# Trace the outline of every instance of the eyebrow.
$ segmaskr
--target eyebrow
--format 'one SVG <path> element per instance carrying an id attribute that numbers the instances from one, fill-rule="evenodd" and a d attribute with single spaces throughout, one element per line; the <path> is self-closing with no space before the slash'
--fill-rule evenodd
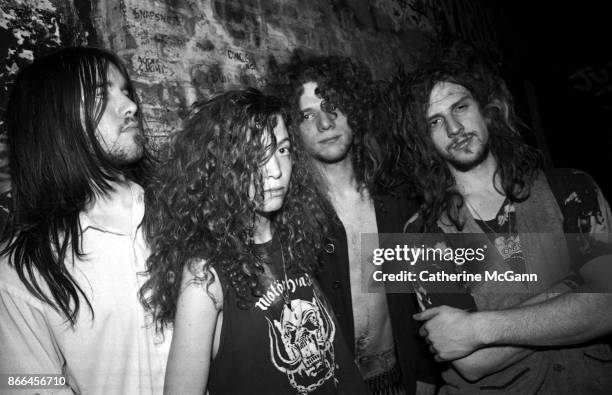
<path id="1" fill-rule="evenodd" d="M 468 93 L 464 94 L 450 106 L 453 108 L 455 107 L 464 101 L 468 99 L 473 99 L 472 95 Z"/>
<path id="2" fill-rule="evenodd" d="M 463 94 L 460 97 L 452 103 L 450 107 L 452 109 L 459 105 L 462 102 L 468 99 L 473 99 L 473 96 L 468 92 Z M 428 122 L 429 121 L 441 115 L 438 111 L 437 113 L 431 115 L 426 118 Z"/>
<path id="3" fill-rule="evenodd" d="M 290 137 L 286 137 L 281 140 L 282 141 L 277 141 L 276 145 L 281 145 L 285 143 L 286 142 L 288 142 L 290 144 L 291 142 L 289 138 Z"/>

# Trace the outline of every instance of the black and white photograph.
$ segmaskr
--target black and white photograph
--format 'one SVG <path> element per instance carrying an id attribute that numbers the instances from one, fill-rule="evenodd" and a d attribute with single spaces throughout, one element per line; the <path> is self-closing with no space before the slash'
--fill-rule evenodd
<path id="1" fill-rule="evenodd" d="M 458 395 L 487 394 L 546 395 L 612 394 L 612 183 L 607 160 L 612 152 L 612 48 L 609 13 L 603 2 L 541 2 L 511 0 L 2 0 L 0 7 L 0 394 L 201 395 L 233 394 Z"/>

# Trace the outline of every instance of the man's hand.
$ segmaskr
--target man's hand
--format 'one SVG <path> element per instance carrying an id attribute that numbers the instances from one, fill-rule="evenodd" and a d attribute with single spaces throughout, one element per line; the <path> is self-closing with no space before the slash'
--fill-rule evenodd
<path id="1" fill-rule="evenodd" d="M 428 343 L 436 361 L 440 362 L 445 361 L 452 361 L 467 356 L 479 348 L 485 345 L 479 336 L 480 332 L 476 326 L 474 318 L 474 313 L 469 313 L 462 310 L 446 306 L 440 306 L 426 310 L 413 316 L 414 319 L 420 321 L 426 321 L 419 330 L 420 335 L 426 338 L 426 342 Z"/>

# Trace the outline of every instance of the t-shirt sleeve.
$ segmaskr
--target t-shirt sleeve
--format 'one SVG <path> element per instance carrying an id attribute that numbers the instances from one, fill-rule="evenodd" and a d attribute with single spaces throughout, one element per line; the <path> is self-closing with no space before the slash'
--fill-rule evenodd
<path id="1" fill-rule="evenodd" d="M 36 299 L 22 290 L 14 290 L 9 287 L 0 287 L 0 375 L 51 374 L 62 374 L 63 358 L 54 340 L 44 311 L 45 307 Z M 45 394 L 72 393 L 68 388 L 64 390 L 42 390 L 37 388 L 36 392 Z M 0 387 L 4 393 L 13 393 L 8 389 Z M 23 390 L 15 390 L 15 393 L 24 393 Z"/>
<path id="2" fill-rule="evenodd" d="M 557 173 L 557 181 L 550 186 L 557 184 L 557 190 L 552 192 L 557 196 L 564 219 L 564 231 L 567 235 L 572 255 L 572 266 L 576 272 L 587 262 L 599 256 L 612 254 L 612 214 L 608 202 L 594 180 L 586 173 L 576 170 L 567 170 L 562 173 Z"/>

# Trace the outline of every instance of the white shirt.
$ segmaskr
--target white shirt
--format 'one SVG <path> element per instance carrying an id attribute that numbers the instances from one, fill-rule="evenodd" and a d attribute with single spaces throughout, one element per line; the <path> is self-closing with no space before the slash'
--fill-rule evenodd
<path id="1" fill-rule="evenodd" d="M 171 333 L 166 331 L 163 338 L 156 333 L 138 298 L 138 291 L 144 280 L 142 274 L 149 251 L 144 241 L 140 224 L 144 214 L 143 189 L 135 183 L 113 184 L 116 189 L 107 196 L 99 198 L 80 216 L 84 257 L 66 265 L 92 305 L 95 316 L 93 320 L 87 304 L 81 299 L 80 309 L 74 328 L 62 316 L 28 292 L 5 256 L 0 261 L 0 374 L 64 374 L 71 390 L 65 389 L 66 393 L 105 394 L 154 394 L 162 392 Z M 58 393 L 49 389 L 40 393 Z"/>

